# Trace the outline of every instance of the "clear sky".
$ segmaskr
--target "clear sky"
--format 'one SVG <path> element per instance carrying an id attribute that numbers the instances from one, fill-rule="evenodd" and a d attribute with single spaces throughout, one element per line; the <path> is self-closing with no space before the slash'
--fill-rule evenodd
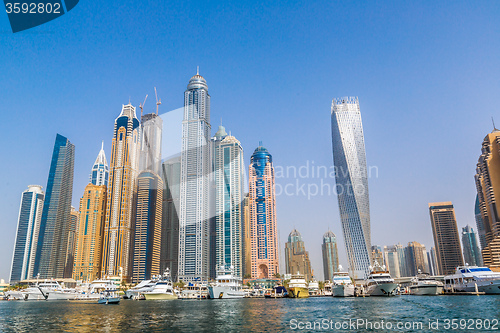
<path id="1" fill-rule="evenodd" d="M 154 86 L 158 89 L 164 111 L 182 107 L 184 90 L 197 65 L 207 81 L 212 99 L 212 135 L 222 118 L 225 126 L 244 146 L 246 168 L 251 154 L 261 139 L 273 156 L 275 166 L 298 168 L 305 165 L 332 167 L 330 111 L 332 97 L 359 96 L 364 128 L 368 164 L 376 168 L 369 181 L 372 241 L 379 246 L 418 241 L 429 248 L 433 243 L 427 203 L 435 201 L 452 201 L 455 205 L 459 227 L 471 224 L 475 229 L 474 214 L 475 187 L 473 177 L 483 138 L 492 129 L 491 116 L 499 119 L 500 98 L 500 2 L 496 1 L 252 1 L 245 2 L 189 1 L 81 1 L 72 11 L 53 21 L 25 32 L 12 34 L 6 14 L 0 14 L 0 79 L 2 144 L 0 150 L 3 161 L 0 165 L 0 277 L 8 281 L 21 193 L 31 184 L 46 185 L 55 135 L 60 132 L 76 145 L 73 203 L 76 208 L 102 141 L 109 161 L 114 120 L 129 99 L 137 107 L 149 93 L 146 112 L 154 109 Z M 321 254 L 322 235 L 330 228 L 338 237 L 342 265 L 347 266 L 336 196 L 324 193 L 309 197 L 299 189 L 304 184 L 321 184 L 321 178 L 303 178 L 290 176 L 276 179 L 280 186 L 299 183 L 298 191 L 292 196 L 280 195 L 277 200 L 277 214 L 280 237 L 282 268 L 284 242 L 294 226 L 301 232 L 318 278 L 323 280 Z M 323 182 L 334 186 L 334 179 L 326 177 Z"/>

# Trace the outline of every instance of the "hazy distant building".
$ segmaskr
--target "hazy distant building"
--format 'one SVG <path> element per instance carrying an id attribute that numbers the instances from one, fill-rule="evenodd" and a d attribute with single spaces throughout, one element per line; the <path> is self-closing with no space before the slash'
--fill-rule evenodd
<path id="1" fill-rule="evenodd" d="M 333 274 L 339 270 L 339 260 L 337 242 L 336 237 L 334 233 L 328 230 L 323 236 L 322 251 L 323 261 L 324 281 L 333 281 Z"/>
<path id="2" fill-rule="evenodd" d="M 57 134 L 53 151 L 51 164 L 46 189 L 44 205 L 41 219 L 39 233 L 35 263 L 34 275 L 40 274 L 40 278 L 44 279 L 51 278 L 61 278 L 65 277 L 66 258 L 68 246 L 68 236 L 70 232 L 71 220 L 71 206 L 73 185 L 75 146 L 64 136 Z"/>
<path id="3" fill-rule="evenodd" d="M 162 233 L 160 265 L 160 273 L 164 272 L 166 268 L 169 268 L 173 282 L 177 280 L 178 272 L 179 240 L 179 219 L 178 215 L 180 188 L 181 160 L 179 155 L 162 163 L 162 175 L 165 188 L 163 198 Z"/>
<path id="4" fill-rule="evenodd" d="M 457 266 L 463 265 L 462 253 L 461 251 L 457 225 L 454 208 L 451 202 L 438 202 L 434 203 L 429 203 L 429 209 L 435 245 L 439 273 L 443 275 L 454 273 Z"/>
<path id="5" fill-rule="evenodd" d="M 386 263 L 384 263 L 384 258 L 383 253 L 380 247 L 381 246 L 373 245 L 371 247 L 371 254 L 373 265 L 376 261 L 380 266 L 382 266 Z"/>
<path id="6" fill-rule="evenodd" d="M 278 235 L 276 217 L 275 184 L 275 177 L 271 154 L 261 145 L 252 153 L 249 169 L 249 202 L 251 242 L 251 277 L 261 279 L 273 277 L 279 272 L 278 241 Z"/>
<path id="7" fill-rule="evenodd" d="M 395 245 L 390 247 L 384 246 L 384 258 L 386 265 L 386 266 L 389 270 L 390 273 L 393 278 L 397 278 L 401 277 L 400 266 L 399 264 L 398 253 Z"/>
<path id="8" fill-rule="evenodd" d="M 130 281 L 132 270 L 132 260 L 134 225 L 134 199 L 136 192 L 139 158 L 140 138 L 140 123 L 136 116 L 136 109 L 130 103 L 123 106 L 120 114 L 115 121 L 111 153 L 109 183 L 107 191 L 106 213 L 104 231 L 102 263 L 102 275 L 115 276 L 121 275 L 125 281 Z"/>
<path id="9" fill-rule="evenodd" d="M 249 206 L 249 195 L 250 194 L 246 193 L 243 200 L 242 204 L 243 208 L 243 217 L 244 215 L 243 222 L 243 276 L 247 278 L 251 278 L 251 252 L 252 254 L 251 237 L 250 217 Z"/>
<path id="10" fill-rule="evenodd" d="M 439 275 L 439 270 L 437 265 L 437 261 L 435 249 L 436 248 L 432 247 L 431 248 L 427 253 L 428 260 L 429 266 L 429 274 L 433 276 L 438 275 Z"/>
<path id="11" fill-rule="evenodd" d="M 481 213 L 480 205 L 478 196 L 476 194 L 475 209 L 474 211 L 475 215 L 475 219 L 477 228 L 480 247 L 481 251 L 484 247 L 488 246 L 487 245 L 485 230 L 485 225 L 483 217 Z"/>
<path id="12" fill-rule="evenodd" d="M 480 237 L 482 243 L 482 254 L 484 265 L 495 271 L 500 271 L 500 212 L 496 200 L 500 195 L 500 130 L 495 129 L 484 138 L 482 145 L 481 154 L 478 160 L 475 178 L 478 200 L 479 211 L 482 216 L 482 222 L 480 218 L 477 227 Z"/>
<path id="13" fill-rule="evenodd" d="M 366 278 L 369 273 L 371 240 L 368 185 L 364 137 L 358 98 L 352 97 L 340 99 L 333 99 L 331 110 L 332 140 L 334 165 L 336 170 L 335 174 L 339 208 L 350 271 L 353 278 L 357 280 Z"/>
<path id="14" fill-rule="evenodd" d="M 219 130 L 213 138 L 214 160 L 215 198 L 216 262 L 217 267 L 224 266 L 228 267 L 233 266 L 235 275 L 243 277 L 243 246 L 242 231 L 244 215 L 242 201 L 243 201 L 245 181 L 243 155 L 243 150 L 239 141 L 233 136 L 227 135 L 223 126 L 219 126 Z"/>
<path id="15" fill-rule="evenodd" d="M 37 185 L 29 185 L 27 190 L 22 193 L 18 219 L 17 230 L 15 241 L 10 278 L 10 283 L 15 284 L 20 281 L 33 278 L 33 274 L 38 236 L 44 201 L 44 193 L 41 186 Z"/>
<path id="16" fill-rule="evenodd" d="M 427 253 L 424 245 L 414 241 L 415 242 L 409 242 L 407 247 L 405 248 L 405 252 L 407 267 L 407 276 L 415 276 L 421 273 L 429 273 L 428 262 L 427 257 Z"/>
<path id="17" fill-rule="evenodd" d="M 462 229 L 462 240 L 464 260 L 466 264 L 473 266 L 481 266 L 483 265 L 481 253 L 478 246 L 475 231 L 468 225 Z"/>
<path id="18" fill-rule="evenodd" d="M 184 95 L 184 115 L 182 127 L 181 174 L 179 218 L 179 279 L 184 281 L 207 280 L 210 276 L 210 210 L 210 203 L 211 183 L 210 174 L 212 166 L 210 148 L 210 97 L 206 80 L 198 73 L 190 79 Z"/>
<path id="19" fill-rule="evenodd" d="M 75 251 L 77 239 L 77 229 L 79 217 L 79 211 L 77 211 L 75 207 L 71 206 L 70 221 L 68 228 L 67 244 L 65 264 L 64 273 L 63 278 L 72 278 L 75 259 Z"/>
<path id="20" fill-rule="evenodd" d="M 289 235 L 288 241 L 285 245 L 285 258 L 286 274 L 300 274 L 305 276 L 306 281 L 310 281 L 312 278 L 312 274 L 310 260 L 308 251 L 305 250 L 305 246 L 300 234 L 295 228 Z"/>
<path id="21" fill-rule="evenodd" d="M 410 276 L 409 271 L 407 265 L 406 254 L 405 247 L 398 243 L 394 247 L 396 251 L 398 259 L 398 261 L 400 272 L 400 277 L 406 277 Z"/>

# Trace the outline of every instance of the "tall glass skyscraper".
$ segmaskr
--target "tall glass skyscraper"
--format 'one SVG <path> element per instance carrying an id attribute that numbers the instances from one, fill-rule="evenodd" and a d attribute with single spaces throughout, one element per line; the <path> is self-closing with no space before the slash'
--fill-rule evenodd
<path id="1" fill-rule="evenodd" d="M 217 267 L 224 266 L 228 268 L 233 265 L 235 275 L 242 277 L 243 271 L 242 263 L 243 259 L 242 239 L 243 215 L 244 177 L 243 150 L 239 141 L 232 135 L 227 136 L 224 128 L 220 125 L 219 130 L 213 138 L 214 146 L 214 166 L 215 188 L 215 218 L 216 240 L 216 263 Z"/>
<path id="2" fill-rule="evenodd" d="M 250 223 L 251 245 L 251 277 L 260 279 L 272 277 L 279 272 L 278 242 L 277 233 L 275 191 L 275 176 L 271 153 L 261 145 L 252 153 L 249 169 L 249 203 Z"/>
<path id="3" fill-rule="evenodd" d="M 163 182 L 165 187 L 163 197 L 162 233 L 160 267 L 160 273 L 169 268 L 173 282 L 178 279 L 179 239 L 179 219 L 178 214 L 180 191 L 181 160 L 179 155 L 162 163 L 162 171 Z"/>
<path id="4" fill-rule="evenodd" d="M 482 266 L 483 264 L 482 258 L 477 241 L 476 235 L 472 227 L 468 225 L 462 229 L 462 242 L 464 259 L 466 264 L 473 266 Z"/>
<path id="5" fill-rule="evenodd" d="M 333 281 L 333 274 L 339 270 L 339 266 L 338 249 L 337 245 L 336 236 L 333 232 L 328 231 L 323 235 L 322 252 L 323 261 L 324 279 L 326 281 Z"/>
<path id="6" fill-rule="evenodd" d="M 14 284 L 22 280 L 33 278 L 33 274 L 38 236 L 44 201 L 44 194 L 40 185 L 29 185 L 27 190 L 24 191 L 21 197 L 21 203 L 19 211 L 18 223 L 11 269 L 10 279 L 10 283 Z"/>
<path id="7" fill-rule="evenodd" d="M 346 97 L 339 99 L 333 99 L 331 113 L 333 154 L 338 202 L 350 272 L 351 276 L 356 280 L 365 279 L 369 273 L 371 240 L 370 235 L 370 223 L 369 200 L 367 172 L 364 137 L 358 97 Z"/>
<path id="8" fill-rule="evenodd" d="M 130 281 L 130 276 L 132 272 L 132 238 L 134 229 L 133 203 L 136 187 L 139 161 L 140 131 L 139 121 L 136 116 L 136 109 L 130 104 L 123 105 L 121 113 L 115 121 L 114 134 L 113 134 L 111 155 L 109 185 L 107 189 L 107 198 L 103 245 L 102 270 L 102 275 L 117 276 L 121 274 L 124 281 Z"/>
<path id="9" fill-rule="evenodd" d="M 396 247 L 397 246 L 384 246 L 384 259 L 386 266 L 390 273 L 390 275 L 394 278 L 398 277 L 397 278 L 401 277 L 400 266 L 398 254 Z"/>
<path id="10" fill-rule="evenodd" d="M 210 239 L 209 235 L 210 203 L 210 174 L 212 167 L 210 149 L 210 135 L 211 131 L 210 118 L 210 97 L 206 80 L 197 73 L 190 80 L 184 95 L 184 115 L 182 127 L 181 174 L 179 228 L 179 267 L 178 278 L 184 281 L 207 280 L 210 274 Z"/>
<path id="11" fill-rule="evenodd" d="M 35 264 L 34 275 L 40 274 L 40 278 L 44 279 L 49 278 L 63 278 L 65 270 L 69 230 L 71 223 L 71 205 L 73 185 L 75 146 L 64 136 L 57 134 L 53 151 L 52 158 L 46 190 L 46 194 L 40 226 Z"/>

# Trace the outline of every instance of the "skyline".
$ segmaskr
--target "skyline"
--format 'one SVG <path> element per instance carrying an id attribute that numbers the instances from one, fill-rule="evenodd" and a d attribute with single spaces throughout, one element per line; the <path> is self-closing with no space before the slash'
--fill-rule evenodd
<path id="1" fill-rule="evenodd" d="M 277 35 L 264 37 L 268 31 L 292 21 L 299 10 L 295 7 L 288 10 L 269 4 L 256 33 L 245 33 L 245 45 L 237 47 L 235 36 L 246 28 L 230 19 L 233 30 L 228 43 L 236 46 L 219 60 L 216 51 L 223 41 L 215 39 L 204 55 L 187 54 L 194 49 L 182 42 L 183 33 L 175 28 L 177 23 L 167 23 L 179 36 L 173 42 L 187 49 L 164 60 L 160 51 L 169 47 L 152 40 L 141 41 L 133 32 L 137 25 L 118 28 L 109 23 L 110 33 L 117 38 L 106 47 L 99 33 L 95 42 L 104 54 L 104 62 L 113 60 L 108 69 L 94 62 L 101 54 L 92 49 L 84 55 L 76 51 L 93 44 L 85 38 L 107 26 L 89 27 L 79 14 L 90 10 L 92 5 L 81 3 L 70 14 L 32 31 L 54 31 L 50 34 L 1 35 L 0 40 L 9 46 L 0 55 L 8 75 L 18 79 L 3 82 L 5 119 L 6 134 L 16 140 L 12 146 L 0 148 L 5 156 L 16 156 L 16 161 L 1 166 L 2 181 L 1 226 L 10 237 L 0 247 L 8 260 L 0 263 L 0 278 L 8 278 L 21 192 L 30 184 L 39 184 L 45 187 L 55 133 L 64 134 L 76 147 L 73 206 L 77 207 L 88 178 L 88 170 L 103 139 L 106 153 L 110 157 L 111 127 L 121 104 L 126 104 L 130 95 L 135 107 L 155 85 L 163 101 L 162 110 L 182 107 L 182 89 L 198 64 L 210 84 L 214 120 L 222 117 L 225 125 L 242 143 L 247 167 L 252 152 L 260 139 L 273 154 L 275 166 L 302 166 L 309 160 L 318 165 L 332 165 L 329 119 L 329 109 L 332 98 L 347 95 L 360 96 L 368 165 L 377 166 L 380 177 L 369 179 L 373 244 L 381 246 L 416 241 L 430 248 L 433 244 L 427 203 L 438 201 L 453 201 L 456 211 L 458 226 L 475 225 L 473 210 L 476 192 L 473 177 L 483 138 L 492 128 L 490 119 L 500 101 L 497 96 L 499 69 L 493 59 L 499 54 L 496 19 L 499 12 L 498 4 L 476 8 L 460 3 L 443 14 L 438 4 L 424 4 L 415 12 L 412 4 L 340 6 L 357 11 L 360 27 L 349 32 L 350 23 L 341 17 L 331 32 L 319 32 L 311 20 L 322 5 L 300 6 L 310 21 L 303 33 L 293 23 L 288 31 L 277 29 Z M 284 240 L 295 224 L 301 232 L 317 276 L 321 276 L 321 237 L 329 228 L 338 236 L 341 265 L 347 267 L 335 196 L 317 196 L 309 200 L 301 196 L 287 197 L 277 196 L 278 227 L 280 231 L 280 257 L 284 257 Z M 159 51 L 139 54 L 135 66 L 127 67 L 130 61 L 112 49 L 127 40 L 142 50 L 160 44 Z M 345 42 L 347 51 L 340 58 L 332 53 L 337 42 Z M 256 132 L 257 121 L 243 121 L 248 114 L 268 119 Z M 209 18 L 195 23 L 201 14 L 196 13 L 181 24 L 205 24 Z M 63 71 L 55 68 L 68 56 L 75 62 Z M 331 79 L 348 71 L 351 75 L 340 85 Z M 311 135 L 290 136 L 290 127 L 300 131 L 312 131 Z M 316 33 L 320 35 L 304 43 L 295 37 Z M 262 46 L 246 55 L 257 38 L 263 38 Z M 383 22 L 395 9 L 401 12 L 400 17 Z M 284 78 L 293 78 L 285 88 L 275 85 Z M 282 59 L 279 63 L 266 60 L 265 53 Z M 384 234 L 379 226 L 387 226 L 395 231 L 390 235 Z M 37 56 L 30 60 L 22 50 L 36 51 Z M 262 23 L 271 16 L 282 10 L 272 23 Z M 312 57 L 295 68 L 296 62 L 307 55 Z M 45 65 L 37 72 L 32 71 L 41 59 Z M 134 82 L 119 82 L 130 75 L 138 79 Z M 236 6 L 228 4 L 229 15 L 235 15 Z M 315 220 L 315 228 L 304 230 L 310 220 Z M 289 180 L 277 177 L 276 184 L 286 184 Z M 155 104 L 148 100 L 145 109 L 153 110 Z M 143 24 L 147 14 L 139 12 L 139 21 Z M 213 35 L 220 28 L 218 23 L 208 32 Z M 328 51 L 322 55 L 314 53 L 320 48 Z M 97 70 L 101 73 L 98 80 L 92 77 Z M 238 81 L 243 70 L 247 80 Z M 395 204 L 393 210 L 387 210 L 387 203 Z M 328 16 L 319 14 L 319 20 L 325 21 Z M 76 20 L 75 25 L 68 29 L 70 20 Z M 153 25 L 145 25 L 145 31 L 151 31 Z M 209 17 L 215 15 L 215 10 L 208 10 Z M 285 41 L 273 45 L 278 37 Z M 322 4 L 329 10 L 334 5 Z M 110 4 L 100 4 L 107 10 Z"/>

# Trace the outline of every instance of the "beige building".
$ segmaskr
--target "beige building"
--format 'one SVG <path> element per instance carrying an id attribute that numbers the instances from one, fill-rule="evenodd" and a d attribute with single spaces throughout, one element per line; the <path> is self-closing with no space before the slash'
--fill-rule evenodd
<path id="1" fill-rule="evenodd" d="M 291 275 L 297 274 L 304 275 L 307 282 L 312 280 L 312 273 L 308 250 L 307 252 L 305 249 L 304 242 L 302 241 L 301 234 L 295 229 L 289 234 L 288 241 L 285 245 L 285 255 L 286 273 Z"/>
<path id="2" fill-rule="evenodd" d="M 452 202 L 436 202 L 434 203 L 429 203 L 429 209 L 436 252 L 439 274 L 445 275 L 454 273 L 457 266 L 463 265 L 463 261 L 457 225 L 454 208 Z"/>

